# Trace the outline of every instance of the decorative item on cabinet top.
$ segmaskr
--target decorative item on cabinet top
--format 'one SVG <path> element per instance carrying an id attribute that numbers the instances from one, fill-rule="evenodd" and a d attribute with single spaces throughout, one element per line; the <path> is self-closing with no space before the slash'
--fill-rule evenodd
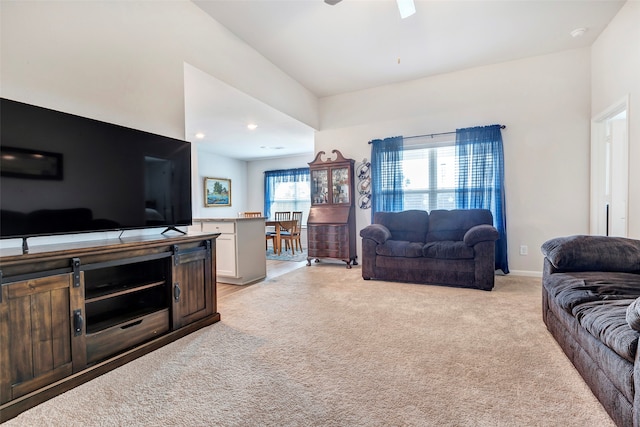
<path id="1" fill-rule="evenodd" d="M 365 157 L 362 162 L 357 165 L 356 170 L 356 174 L 359 180 L 357 187 L 358 192 L 360 196 L 358 202 L 358 206 L 362 209 L 367 209 L 371 208 L 371 187 L 370 168 L 371 164 L 370 164 Z"/>

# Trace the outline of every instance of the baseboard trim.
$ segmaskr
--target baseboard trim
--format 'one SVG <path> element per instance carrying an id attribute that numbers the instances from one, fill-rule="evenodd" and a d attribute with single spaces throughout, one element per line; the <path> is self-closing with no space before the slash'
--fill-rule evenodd
<path id="1" fill-rule="evenodd" d="M 510 275 L 518 276 L 535 277 L 542 277 L 542 272 L 540 271 L 517 270 L 516 270 L 511 270 L 509 274 Z M 499 275 L 504 275 L 502 274 L 496 274 Z"/>

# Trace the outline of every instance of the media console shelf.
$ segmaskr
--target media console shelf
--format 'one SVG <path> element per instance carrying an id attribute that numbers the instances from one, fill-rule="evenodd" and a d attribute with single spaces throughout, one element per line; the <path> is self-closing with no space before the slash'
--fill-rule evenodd
<path id="1" fill-rule="evenodd" d="M 217 233 L 202 233 L 175 237 L 157 236 L 142 236 L 128 239 L 35 247 L 25 255 L 20 248 L 0 250 L 0 422 L 4 422 L 29 408 L 205 326 L 221 320 L 216 305 L 215 253 Z"/>

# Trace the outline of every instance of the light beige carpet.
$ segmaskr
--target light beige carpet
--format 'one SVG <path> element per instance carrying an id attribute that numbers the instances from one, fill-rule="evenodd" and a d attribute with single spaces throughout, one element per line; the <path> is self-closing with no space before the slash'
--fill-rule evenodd
<path id="1" fill-rule="evenodd" d="M 320 263 L 246 288 L 228 296 L 219 303 L 222 321 L 160 349 L 32 409 L 9 421 L 6 426 L 455 426 L 610 426 L 614 425 L 545 328 L 541 318 L 540 278 L 498 277 L 496 288 L 491 292 L 444 287 L 362 280 L 359 266 L 349 270 L 342 264 Z"/>

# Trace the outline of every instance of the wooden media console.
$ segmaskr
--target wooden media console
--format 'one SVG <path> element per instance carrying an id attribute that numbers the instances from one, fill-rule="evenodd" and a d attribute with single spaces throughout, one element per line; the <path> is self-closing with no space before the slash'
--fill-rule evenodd
<path id="1" fill-rule="evenodd" d="M 216 304 L 216 233 L 203 233 L 172 237 L 160 235 L 35 247 L 28 253 L 22 253 L 20 248 L 4 248 L 0 252 L 0 423 L 5 421 L 38 404 L 220 319 Z"/>

